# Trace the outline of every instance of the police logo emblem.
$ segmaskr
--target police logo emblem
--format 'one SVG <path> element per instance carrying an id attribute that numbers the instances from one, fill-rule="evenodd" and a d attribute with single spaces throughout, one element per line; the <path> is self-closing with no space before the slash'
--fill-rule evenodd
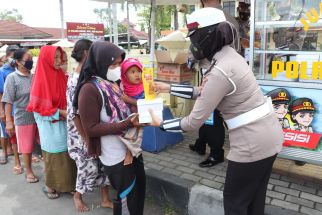
<path id="1" fill-rule="evenodd" d="M 303 105 L 305 107 L 311 107 L 312 106 L 311 102 L 304 102 Z"/>
<path id="2" fill-rule="evenodd" d="M 284 92 L 280 92 L 279 95 L 279 97 L 284 98 L 286 98 L 287 94 Z"/>

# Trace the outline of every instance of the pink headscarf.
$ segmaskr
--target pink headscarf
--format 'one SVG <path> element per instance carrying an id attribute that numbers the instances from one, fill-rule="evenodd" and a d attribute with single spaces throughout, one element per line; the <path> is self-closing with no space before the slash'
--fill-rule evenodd
<path id="1" fill-rule="evenodd" d="M 129 58 L 125 60 L 124 60 L 121 66 L 121 79 L 125 94 L 132 97 L 136 96 L 142 93 L 144 90 L 142 82 L 139 84 L 134 84 L 130 83 L 126 76 L 128 69 L 134 66 L 138 67 L 140 71 L 141 70 L 142 72 L 143 67 L 139 60 L 134 58 Z"/>

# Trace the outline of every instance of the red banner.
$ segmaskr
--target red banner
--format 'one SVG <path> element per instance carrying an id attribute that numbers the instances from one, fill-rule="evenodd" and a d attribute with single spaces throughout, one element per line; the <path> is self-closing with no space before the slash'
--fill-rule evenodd
<path id="1" fill-rule="evenodd" d="M 283 145 L 286 147 L 292 146 L 293 147 L 299 147 L 307 149 L 315 150 L 317 147 L 319 143 L 320 139 L 322 135 L 321 134 L 305 132 L 284 129 L 284 139 L 285 141 Z"/>
<path id="2" fill-rule="evenodd" d="M 67 22 L 67 38 L 70 40 L 77 40 L 85 38 L 86 39 L 95 40 L 99 40 L 104 39 L 104 25 L 102 24 L 79 23 L 75 23 Z"/>

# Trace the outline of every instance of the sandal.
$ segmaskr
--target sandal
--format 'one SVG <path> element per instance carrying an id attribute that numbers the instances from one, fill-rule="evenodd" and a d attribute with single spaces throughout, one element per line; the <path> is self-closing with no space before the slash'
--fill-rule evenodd
<path id="1" fill-rule="evenodd" d="M 39 182 L 39 179 L 38 178 L 34 176 L 30 177 L 26 176 L 26 181 L 29 183 L 35 183 Z"/>
<path id="2" fill-rule="evenodd" d="M 0 159 L 0 164 L 3 165 L 7 164 L 8 160 L 6 156 L 1 156 Z"/>
<path id="3" fill-rule="evenodd" d="M 59 194 L 54 190 L 53 192 L 49 192 L 47 187 L 46 186 L 42 188 L 43 193 L 45 194 L 48 199 L 55 199 L 59 198 Z"/>
<path id="4" fill-rule="evenodd" d="M 13 172 L 15 175 L 19 175 L 23 173 L 24 172 L 22 167 L 20 166 L 14 166 L 13 171 Z"/>

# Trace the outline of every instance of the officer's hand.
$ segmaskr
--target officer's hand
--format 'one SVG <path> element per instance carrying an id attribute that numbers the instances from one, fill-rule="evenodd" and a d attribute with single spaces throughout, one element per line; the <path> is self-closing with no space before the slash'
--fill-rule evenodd
<path id="1" fill-rule="evenodd" d="M 153 85 L 154 90 L 157 94 L 160 93 L 169 93 L 170 91 L 170 84 L 165 83 L 161 82 L 154 82 Z"/>
<path id="2" fill-rule="evenodd" d="M 151 116 L 152 120 L 152 122 L 150 124 L 151 126 L 158 127 L 162 124 L 162 120 L 156 115 L 155 114 L 152 109 L 149 109 L 149 112 Z"/>

